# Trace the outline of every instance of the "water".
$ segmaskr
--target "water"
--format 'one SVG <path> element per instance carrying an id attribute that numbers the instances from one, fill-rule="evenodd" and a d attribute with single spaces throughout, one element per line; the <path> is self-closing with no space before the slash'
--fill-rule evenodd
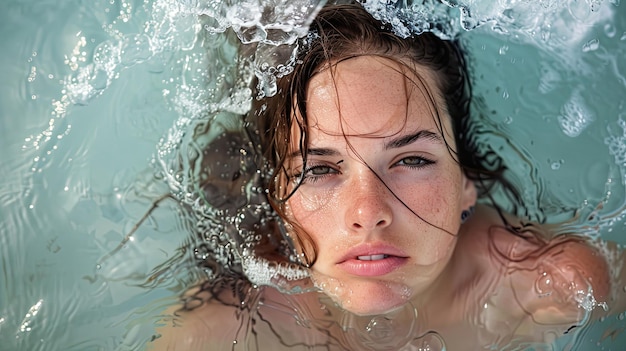
<path id="1" fill-rule="evenodd" d="M 200 269 L 190 269 L 218 247 L 226 259 L 213 263 L 246 271 L 261 284 L 269 281 L 268 270 L 277 269 L 284 273 L 274 283 L 290 291 L 309 288 L 297 283 L 301 273 L 288 266 L 270 267 L 266 262 L 240 259 L 241 250 L 228 246 L 231 236 L 208 237 L 203 247 L 192 234 L 195 227 L 221 227 L 238 232 L 249 228 L 239 215 L 267 217 L 267 207 L 255 200 L 243 209 L 228 201 L 240 188 L 202 195 L 198 188 L 202 175 L 192 162 L 202 162 L 199 152 L 211 139 L 193 141 L 194 130 L 211 137 L 241 127 L 237 115 L 246 111 L 252 101 L 248 84 L 255 74 L 264 80 L 264 94 L 273 94 L 273 78 L 290 72 L 293 50 L 292 43 L 321 4 L 314 1 L 271 2 L 261 6 L 255 1 L 214 2 L 197 0 L 153 1 L 98 0 L 90 1 L 5 0 L 1 5 L 0 68 L 0 161 L 0 337 L 2 350 L 136 350 L 153 336 L 155 317 L 194 281 L 216 269 L 208 263 Z M 580 214 L 576 227 L 589 235 L 626 244 L 626 59 L 626 11 L 620 1 L 475 1 L 399 2 L 392 6 L 369 4 L 379 17 L 393 21 L 399 34 L 428 29 L 447 37 L 459 32 L 470 49 L 470 68 L 475 73 L 474 94 L 485 99 L 474 106 L 491 133 L 480 135 L 504 155 L 529 209 L 520 215 L 555 222 Z M 623 315 L 607 318 L 572 338 L 559 340 L 556 349 L 573 342 L 576 350 L 600 349 L 619 350 L 625 344 Z M 256 62 L 236 63 L 236 47 L 240 41 L 256 43 Z M 232 177 L 227 167 L 214 177 Z M 143 217 L 156 200 L 162 198 L 148 217 Z M 255 183 L 253 172 L 241 181 Z M 239 236 L 240 248 L 252 244 Z M 206 198 L 225 200 L 206 205 Z"/>

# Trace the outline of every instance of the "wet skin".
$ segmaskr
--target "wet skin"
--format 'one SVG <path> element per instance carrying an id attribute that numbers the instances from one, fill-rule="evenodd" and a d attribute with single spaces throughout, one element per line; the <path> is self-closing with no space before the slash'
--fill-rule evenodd
<path id="1" fill-rule="evenodd" d="M 346 309 L 358 314 L 384 313 L 411 300 L 424 300 L 435 291 L 452 256 L 461 222 L 461 212 L 476 203 L 476 192 L 473 184 L 467 180 L 448 147 L 455 148 L 449 118 L 437 93 L 434 103 L 428 98 L 427 91 L 438 91 L 431 72 L 416 66 L 426 86 L 413 84 L 419 78 L 393 61 L 373 56 L 364 56 L 343 61 L 322 71 L 311 79 L 306 99 L 309 122 L 309 148 L 305 173 L 299 174 L 303 162 L 294 143 L 292 150 L 295 156 L 289 162 L 291 172 L 295 177 L 304 177 L 303 183 L 288 202 L 288 217 L 306 231 L 317 247 L 317 259 L 312 269 L 316 283 Z M 440 111 L 442 126 L 435 118 L 435 108 Z"/>

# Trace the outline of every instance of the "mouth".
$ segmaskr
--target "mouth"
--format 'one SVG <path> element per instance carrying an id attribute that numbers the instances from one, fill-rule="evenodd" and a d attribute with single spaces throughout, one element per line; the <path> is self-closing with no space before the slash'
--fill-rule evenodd
<path id="1" fill-rule="evenodd" d="M 348 252 L 337 264 L 339 268 L 352 275 L 367 277 L 380 276 L 388 274 L 396 270 L 404 265 L 408 262 L 409 257 L 400 250 L 390 246 L 374 245 L 358 246 Z"/>

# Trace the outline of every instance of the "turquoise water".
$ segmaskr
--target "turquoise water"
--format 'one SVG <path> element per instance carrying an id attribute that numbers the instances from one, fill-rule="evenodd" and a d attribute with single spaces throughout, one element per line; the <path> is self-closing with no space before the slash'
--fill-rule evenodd
<path id="1" fill-rule="evenodd" d="M 237 77 L 233 45 L 238 39 L 220 33 L 233 24 L 245 40 L 259 40 L 260 31 L 245 30 L 254 20 L 255 2 L 233 2 L 234 12 L 219 11 L 228 4 L 188 0 L 166 1 L 88 1 L 8 0 L 0 4 L 0 77 L 0 230 L 0 350 L 138 350 L 153 335 L 156 316 L 201 272 L 189 268 L 194 252 L 178 250 L 189 246 L 193 222 L 172 199 L 164 199 L 122 248 L 116 249 L 157 198 L 169 192 L 191 205 L 196 200 L 190 180 L 176 167 L 190 158 L 186 145 L 191 130 L 204 123 L 215 123 L 209 117 L 220 111 L 219 122 L 226 124 L 249 106 L 245 78 Z M 576 227 L 587 234 L 626 245 L 626 8 L 616 0 L 606 1 L 465 1 L 448 1 L 448 5 L 467 5 L 471 18 L 458 9 L 426 2 L 432 16 L 444 15 L 442 34 L 460 31 L 468 46 L 471 69 L 475 75 L 474 94 L 485 100 L 474 107 L 492 133 L 480 135 L 489 144 L 501 146 L 513 178 L 524 192 L 530 218 L 557 222 L 580 213 Z M 626 344 L 626 336 L 618 332 L 615 338 L 609 332 L 626 327 L 626 321 L 615 315 L 556 345 L 574 344 L 573 350 L 621 350 Z M 291 30 L 294 23 L 285 22 L 277 28 Z M 465 33 L 460 23 L 468 27 L 481 26 Z"/>

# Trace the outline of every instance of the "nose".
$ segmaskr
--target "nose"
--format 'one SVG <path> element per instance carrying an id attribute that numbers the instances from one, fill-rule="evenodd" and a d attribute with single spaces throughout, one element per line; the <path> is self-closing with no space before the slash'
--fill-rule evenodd
<path id="1" fill-rule="evenodd" d="M 392 210 L 389 203 L 390 194 L 387 188 L 377 176 L 368 169 L 368 175 L 357 177 L 346 190 L 345 201 L 346 206 L 345 217 L 347 227 L 353 231 L 369 231 L 381 229 L 390 225 L 392 221 Z"/>

